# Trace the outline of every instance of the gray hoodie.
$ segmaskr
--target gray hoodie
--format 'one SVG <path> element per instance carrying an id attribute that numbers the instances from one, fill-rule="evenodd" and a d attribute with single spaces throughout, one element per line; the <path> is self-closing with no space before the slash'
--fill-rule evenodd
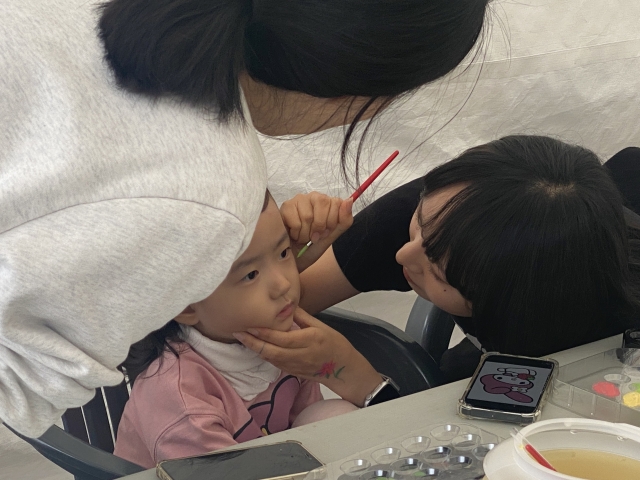
<path id="1" fill-rule="evenodd" d="M 210 295 L 249 242 L 262 205 L 266 184 L 266 168 L 261 148 L 253 128 L 237 123 L 223 126 L 200 110 L 169 100 L 151 101 L 118 89 L 104 61 L 102 47 L 96 35 L 96 0 L 4 0 L 0 1 L 0 277 L 0 419 L 27 436 L 40 436 L 68 407 L 79 406 L 92 399 L 95 387 L 118 384 L 123 376 L 114 368 L 125 359 L 130 344 L 165 324 L 188 305 Z"/>

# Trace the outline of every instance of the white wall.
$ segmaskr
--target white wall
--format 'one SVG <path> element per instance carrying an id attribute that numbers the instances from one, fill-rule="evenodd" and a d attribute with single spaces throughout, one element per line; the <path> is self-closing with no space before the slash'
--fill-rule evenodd
<path id="1" fill-rule="evenodd" d="M 368 142 L 363 157 L 363 176 L 370 172 L 395 149 L 400 149 L 401 155 L 390 173 L 380 179 L 365 200 L 369 201 L 396 186 L 418 176 L 469 147 L 512 133 L 531 133 L 552 135 L 591 148 L 604 158 L 629 145 L 640 145 L 640 0 L 533 0 L 511 1 L 493 1 L 490 26 L 484 51 L 485 61 L 480 70 L 477 64 L 426 87 L 383 114 Z M 346 196 L 351 193 L 340 178 L 338 164 L 342 129 L 337 129 L 291 140 L 263 138 L 271 175 L 270 186 L 277 200 L 281 201 L 301 191 L 319 190 L 335 195 Z M 462 110 L 445 126 L 463 104 Z"/>

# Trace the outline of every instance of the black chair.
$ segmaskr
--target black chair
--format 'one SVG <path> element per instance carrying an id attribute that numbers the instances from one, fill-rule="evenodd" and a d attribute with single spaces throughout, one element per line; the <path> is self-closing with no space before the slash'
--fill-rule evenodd
<path id="1" fill-rule="evenodd" d="M 40 438 L 31 438 L 23 436 L 7 425 L 9 429 L 32 446 L 42 455 L 65 470 L 74 475 L 76 480 L 109 480 L 118 478 L 145 470 L 143 467 L 113 455 L 115 435 L 124 407 L 129 395 L 125 382 L 117 386 L 97 389 L 94 398 L 81 408 L 68 409 L 62 417 L 64 429 L 52 425 Z"/>
<path id="2" fill-rule="evenodd" d="M 452 316 L 434 305 L 424 298 L 417 297 L 410 312 L 407 323 L 405 328 L 405 332 L 428 352 L 435 362 L 439 365 L 443 354 L 447 351 L 454 328 L 456 324 Z"/>
<path id="3" fill-rule="evenodd" d="M 456 317 L 442 310 L 419 296 L 415 301 L 409 316 L 405 330 L 408 335 L 424 348 L 427 353 L 432 357 L 438 366 L 442 383 L 449 383 L 470 377 L 479 363 L 482 352 L 476 345 L 467 338 L 449 349 L 449 345 L 456 322 Z"/>
<path id="4" fill-rule="evenodd" d="M 400 386 L 400 395 L 405 396 L 443 384 L 443 378 L 439 371 L 438 364 L 424 348 L 406 333 L 398 328 L 386 322 L 370 316 L 355 313 L 338 308 L 332 307 L 316 315 L 316 317 L 345 336 L 358 351 L 362 353 L 377 371 L 392 378 Z"/>
<path id="5" fill-rule="evenodd" d="M 125 382 L 115 387 L 107 387 L 96 390 L 96 396 L 82 408 L 70 409 L 62 416 L 64 431 L 55 425 L 37 439 L 25 437 L 9 427 L 14 433 L 30 444 L 41 454 L 73 475 L 76 480 L 111 480 L 142 471 L 142 467 L 112 455 L 118 425 L 129 394 Z M 381 373 L 393 378 L 400 388 L 401 397 L 440 385 L 442 381 L 437 364 L 423 348 L 403 331 L 378 319 L 336 308 L 331 308 L 315 316 L 342 333 L 371 363 Z"/>

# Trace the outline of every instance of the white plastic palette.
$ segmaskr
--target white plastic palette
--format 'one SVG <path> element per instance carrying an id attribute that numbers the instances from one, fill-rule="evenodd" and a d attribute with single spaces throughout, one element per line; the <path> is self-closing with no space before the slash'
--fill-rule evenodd
<path id="1" fill-rule="evenodd" d="M 449 424 L 436 424 L 410 432 L 406 435 L 389 441 L 336 462 L 326 465 L 327 478 L 342 480 L 380 480 L 388 478 L 402 479 L 427 478 L 442 480 L 470 480 L 483 478 L 482 462 L 487 453 L 503 439 L 494 434 L 467 423 L 451 423 Z"/>
<path id="2" fill-rule="evenodd" d="M 561 367 L 555 382 L 553 394 L 550 402 L 585 417 L 619 423 L 625 423 L 640 426 L 640 349 L 622 349 L 614 349 L 579 360 Z M 609 393 L 595 390 L 598 385 L 608 387 L 613 391 Z M 632 404 L 627 400 L 635 400 Z"/>

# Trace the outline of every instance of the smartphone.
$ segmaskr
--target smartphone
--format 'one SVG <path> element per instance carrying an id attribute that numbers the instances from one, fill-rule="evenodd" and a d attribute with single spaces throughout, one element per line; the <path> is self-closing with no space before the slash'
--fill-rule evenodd
<path id="1" fill-rule="evenodd" d="M 303 447 L 301 443 L 294 441 L 286 441 L 274 444 L 230 450 L 203 455 L 160 462 L 156 469 L 157 476 L 163 480 L 210 480 L 214 479 L 235 480 L 285 480 L 304 479 L 309 471 L 325 466 Z"/>
<path id="2" fill-rule="evenodd" d="M 489 352 L 483 355 L 473 376 L 458 405 L 458 414 L 465 418 L 503 421 L 525 425 L 536 421 L 547 398 L 558 370 L 558 362 L 552 359 L 542 359 Z"/>

